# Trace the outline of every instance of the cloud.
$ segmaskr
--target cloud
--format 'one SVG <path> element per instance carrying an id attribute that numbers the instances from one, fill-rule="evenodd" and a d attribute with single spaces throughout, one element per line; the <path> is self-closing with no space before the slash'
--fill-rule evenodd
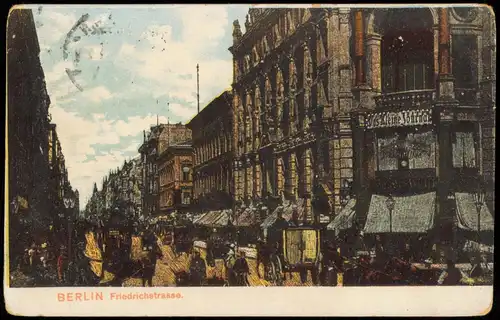
<path id="1" fill-rule="evenodd" d="M 175 30 L 171 25 L 150 25 L 142 35 L 142 45 L 132 44 L 128 42 L 123 43 L 115 60 L 115 65 L 125 68 L 133 75 L 144 79 L 149 91 L 155 98 L 166 95 L 183 100 L 186 105 L 194 107 L 196 102 L 196 65 L 199 64 L 200 96 L 200 103 L 204 104 L 210 101 L 213 96 L 229 86 L 232 81 L 232 60 L 229 55 L 225 59 L 213 54 L 214 50 L 220 50 L 220 45 L 227 46 L 220 42 L 231 29 L 228 18 L 227 8 L 223 6 L 184 6 L 173 9 L 183 25 L 181 30 Z M 181 35 L 180 39 L 174 39 L 173 33 Z M 165 89 L 167 83 L 168 93 Z"/>
<path id="2" fill-rule="evenodd" d="M 121 120 L 115 121 L 106 119 L 104 114 L 93 114 L 91 119 L 84 119 L 74 112 L 69 112 L 59 107 L 51 107 L 52 121 L 58 125 L 56 127 L 68 168 L 68 174 L 72 185 L 78 188 L 82 197 L 90 196 L 92 189 L 93 181 L 100 181 L 110 169 L 120 165 L 125 159 L 130 157 L 131 152 L 137 152 L 140 141 L 138 137 L 134 143 L 122 150 L 110 150 L 106 155 L 96 155 L 95 145 L 115 145 L 120 143 L 122 137 L 136 137 L 144 130 L 155 124 L 157 120 L 156 116 L 150 114 L 144 117 L 129 117 L 127 121 Z M 163 116 L 157 119 L 163 123 L 167 123 L 167 118 Z M 88 155 L 94 155 L 94 159 L 88 161 Z"/>
<path id="3" fill-rule="evenodd" d="M 61 12 L 47 7 L 38 14 L 38 13 L 34 15 L 35 22 L 37 26 L 37 31 L 40 47 L 42 50 L 52 48 L 54 43 L 62 43 L 65 36 L 71 29 L 78 19 L 75 15 L 67 12 Z"/>
<path id="4" fill-rule="evenodd" d="M 104 86 L 101 86 L 90 89 L 84 91 L 84 97 L 88 99 L 93 102 L 97 103 L 111 98 L 113 97 L 112 93 L 105 87 Z"/>
<path id="5" fill-rule="evenodd" d="M 171 112 L 181 118 L 183 120 L 187 120 L 192 118 L 196 113 L 196 109 L 190 107 L 186 107 L 182 105 L 174 103 L 170 104 L 170 108 Z"/>
<path id="6" fill-rule="evenodd" d="M 232 21 L 229 17 L 227 6 L 214 5 L 206 6 L 178 5 L 167 9 L 148 12 L 143 17 L 131 9 L 111 9 L 94 10 L 86 24 L 90 27 L 99 20 L 102 26 L 113 27 L 113 34 L 100 37 L 87 37 L 74 44 L 75 50 L 80 49 L 80 62 L 78 67 L 85 70 L 75 79 L 85 90 L 80 92 L 71 81 L 64 70 L 76 68 L 73 61 L 62 61 L 62 46 L 65 36 L 81 15 L 89 11 L 84 8 L 45 7 L 40 16 L 34 12 L 38 23 L 37 30 L 42 51 L 41 57 L 51 102 L 52 122 L 57 124 L 57 129 L 65 157 L 71 184 L 80 191 L 82 208 L 91 194 L 94 182 L 100 183 L 109 170 L 121 166 L 124 160 L 135 155 L 142 140 L 142 132 L 158 122 L 189 120 L 196 114 L 197 77 L 195 65 L 199 64 L 200 107 L 202 107 L 232 83 L 232 59 L 227 49 L 231 44 Z M 102 46 L 104 42 L 105 53 L 101 58 Z M 98 79 L 94 76 L 99 66 Z M 113 18 L 108 17 L 111 11 Z M 157 118 L 156 111 L 161 115 Z"/>

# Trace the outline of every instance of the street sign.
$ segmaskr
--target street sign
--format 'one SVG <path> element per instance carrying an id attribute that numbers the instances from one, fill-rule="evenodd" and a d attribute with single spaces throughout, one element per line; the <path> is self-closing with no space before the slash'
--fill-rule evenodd
<path id="1" fill-rule="evenodd" d="M 432 114 L 431 109 L 412 109 L 410 110 L 403 110 L 395 112 L 393 111 L 376 112 L 368 114 L 366 118 L 366 127 L 370 129 L 394 127 L 418 126 L 432 124 Z"/>

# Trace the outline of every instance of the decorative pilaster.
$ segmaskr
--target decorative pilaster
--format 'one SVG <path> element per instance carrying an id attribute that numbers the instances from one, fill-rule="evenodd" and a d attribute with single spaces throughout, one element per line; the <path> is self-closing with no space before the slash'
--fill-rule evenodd
<path id="1" fill-rule="evenodd" d="M 382 93 L 382 84 L 381 61 L 381 43 L 382 39 L 380 35 L 376 34 L 372 34 L 367 36 L 366 42 L 367 46 L 367 54 L 369 62 L 369 67 L 367 71 L 367 76 L 368 80 L 373 92 L 378 93 Z"/>
<path id="2" fill-rule="evenodd" d="M 438 100 L 455 100 L 454 85 L 454 80 L 451 71 L 450 48 L 450 37 L 448 15 L 448 8 L 439 8 L 439 64 L 438 87 Z"/>
<path id="3" fill-rule="evenodd" d="M 281 195 L 285 190 L 285 178 L 284 165 L 282 157 L 278 157 L 276 160 L 277 164 L 276 163 L 276 168 L 277 176 L 276 174 L 277 179 L 276 184 L 277 182 L 277 195 Z"/>
<path id="4" fill-rule="evenodd" d="M 339 64 L 338 68 L 340 77 L 339 94 L 338 98 L 339 104 L 339 112 L 342 113 L 351 111 L 352 107 L 352 76 L 350 52 L 351 31 L 351 27 L 349 22 L 350 8 L 343 8 L 339 10 L 339 47 L 336 49 L 337 53 L 337 57 Z"/>
<path id="5" fill-rule="evenodd" d="M 261 178 L 261 167 L 260 165 L 259 154 L 255 155 L 254 174 L 255 181 L 254 188 L 254 194 L 260 199 L 262 196 L 261 189 L 262 191 Z"/>
<path id="6" fill-rule="evenodd" d="M 305 199 L 306 203 L 305 204 L 305 220 L 310 223 L 313 222 L 312 207 L 311 203 L 312 191 L 312 171 L 311 150 L 307 149 L 304 154 L 304 166 L 303 170 L 304 174 L 304 187 Z"/>
<path id="7" fill-rule="evenodd" d="M 298 180 L 297 163 L 296 156 L 293 152 L 289 154 L 289 169 L 287 170 L 288 176 L 288 191 L 289 195 L 295 198 L 297 195 Z"/>

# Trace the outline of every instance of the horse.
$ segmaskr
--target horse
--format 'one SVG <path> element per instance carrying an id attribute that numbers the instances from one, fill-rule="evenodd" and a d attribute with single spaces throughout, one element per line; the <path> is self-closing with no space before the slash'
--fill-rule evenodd
<path id="1" fill-rule="evenodd" d="M 120 251 L 114 250 L 111 259 L 107 264 L 109 271 L 114 274 L 115 278 L 109 282 L 109 285 L 114 286 L 122 286 L 124 281 L 129 278 L 141 278 L 144 287 L 148 282 L 152 287 L 152 278 L 154 275 L 157 259 L 162 259 L 163 255 L 159 247 L 156 243 L 146 248 L 149 248 L 137 260 L 133 260 L 120 254 Z"/>
<path id="2" fill-rule="evenodd" d="M 275 244 L 261 242 L 257 244 L 257 258 L 256 256 L 257 265 L 256 267 L 259 278 L 261 278 L 260 273 L 259 267 L 261 263 L 264 267 L 264 279 L 270 281 L 274 281 L 280 286 L 286 278 L 284 271 L 282 259 L 277 252 L 280 252 L 276 244 Z M 270 278 L 276 276 L 276 279 Z M 283 275 L 283 277 L 280 276 Z"/>

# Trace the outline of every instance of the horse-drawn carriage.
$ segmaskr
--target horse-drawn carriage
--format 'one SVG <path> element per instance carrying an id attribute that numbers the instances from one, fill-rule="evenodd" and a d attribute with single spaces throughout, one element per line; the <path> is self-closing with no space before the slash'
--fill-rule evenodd
<path id="1" fill-rule="evenodd" d="M 258 260 L 264 264 L 265 279 L 275 285 L 281 286 L 285 277 L 285 273 L 299 272 L 302 284 L 307 281 L 307 272 L 311 272 L 313 283 L 317 283 L 320 267 L 320 230 L 314 227 L 305 226 L 303 227 L 296 227 L 286 228 L 280 231 L 274 231 L 281 234 L 269 238 L 281 237 L 274 241 L 269 241 L 265 244 L 261 244 L 258 249 L 260 251 Z"/>

